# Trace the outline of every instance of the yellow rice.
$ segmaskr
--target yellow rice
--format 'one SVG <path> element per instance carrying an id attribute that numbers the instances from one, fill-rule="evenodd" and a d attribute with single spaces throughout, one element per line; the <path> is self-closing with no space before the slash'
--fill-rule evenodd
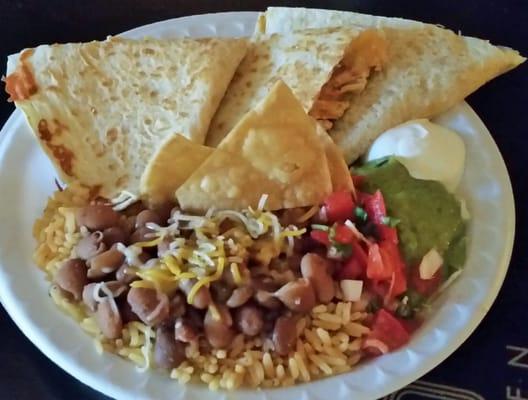
<path id="1" fill-rule="evenodd" d="M 246 338 L 241 334 L 237 335 L 228 349 L 210 349 L 205 342 L 191 344 L 186 347 L 187 360 L 170 372 L 170 377 L 183 384 L 192 380 L 206 384 L 210 390 L 226 389 L 231 390 L 241 387 L 273 387 L 290 386 L 298 382 L 304 382 L 347 371 L 360 361 L 362 355 L 361 348 L 362 337 L 370 331 L 363 323 L 368 314 L 355 310 L 354 304 L 343 301 L 336 301 L 328 304 L 316 306 L 309 315 L 299 319 L 296 328 L 299 335 L 295 349 L 287 357 L 280 357 L 272 351 L 272 344 L 269 339 Z M 72 186 L 50 198 L 41 218 L 36 221 L 33 232 L 38 244 L 33 257 L 37 265 L 43 269 L 51 280 L 63 261 L 72 256 L 73 249 L 80 238 L 74 219 L 74 208 L 88 203 L 89 193 L 87 189 L 77 186 Z M 77 320 L 83 330 L 94 338 L 96 350 L 100 353 L 105 351 L 114 353 L 133 362 L 140 368 L 150 368 L 154 338 L 153 331 L 140 322 L 132 322 L 125 325 L 120 339 L 110 340 L 103 336 L 95 321 L 82 303 L 74 303 L 62 296 L 61 291 L 52 285 L 50 295 L 59 308 Z"/>

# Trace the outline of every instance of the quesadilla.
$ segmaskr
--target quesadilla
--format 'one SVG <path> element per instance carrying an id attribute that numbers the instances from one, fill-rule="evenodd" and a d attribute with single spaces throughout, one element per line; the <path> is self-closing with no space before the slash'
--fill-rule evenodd
<path id="1" fill-rule="evenodd" d="M 185 38 L 132 40 L 111 38 L 101 42 L 77 43 L 36 47 L 9 57 L 6 84 L 6 90 L 18 107 L 24 112 L 42 147 L 55 164 L 62 180 L 67 183 L 75 181 L 98 190 L 100 195 L 111 198 L 123 190 L 137 195 L 140 178 L 148 161 L 167 137 L 179 133 L 196 143 L 203 143 L 211 119 L 233 75 L 247 48 L 246 40 L 215 38 L 193 39 Z"/>
<path id="2" fill-rule="evenodd" d="M 403 19 L 371 16 L 350 12 L 296 8 L 269 8 L 259 19 L 256 30 L 262 34 L 285 34 L 302 29 L 336 26 L 355 27 L 361 29 L 383 28 L 389 44 L 388 52 L 390 61 L 381 72 L 372 77 L 362 94 L 352 96 L 349 107 L 341 119 L 336 122 L 330 133 L 344 154 L 349 164 L 365 152 L 374 139 L 387 129 L 412 119 L 429 118 L 449 109 L 491 79 L 521 64 L 525 59 L 514 50 L 504 47 L 497 47 L 484 40 L 458 35 L 451 31 L 437 26 Z"/>
<path id="3" fill-rule="evenodd" d="M 325 150 L 316 132 L 317 122 L 305 113 L 303 107 L 285 83 L 279 80 L 271 89 L 269 94 L 252 110 L 244 116 L 206 160 L 176 192 L 176 196 L 181 207 L 185 210 L 203 212 L 211 208 L 239 210 L 249 207 L 257 207 L 262 196 L 267 195 L 266 209 L 271 210 L 318 205 L 333 189 L 325 154 Z"/>
<path id="4" fill-rule="evenodd" d="M 246 56 L 241 63 L 211 124 L 206 141 L 207 146 L 217 146 L 243 115 L 257 105 L 264 98 L 275 81 L 281 79 L 290 87 L 301 103 L 305 111 L 321 122 L 327 129 L 331 127 L 334 120 L 338 119 L 349 106 L 348 94 L 362 92 L 372 70 L 380 70 L 386 61 L 386 42 L 382 33 L 375 30 L 363 31 L 352 28 L 339 28 L 312 29 L 282 34 L 256 34 Z"/>
<path id="5" fill-rule="evenodd" d="M 215 149 L 192 142 L 181 135 L 172 135 L 163 143 L 148 163 L 140 181 L 140 197 L 150 206 L 154 208 L 173 201 L 175 192 L 212 153 Z"/>

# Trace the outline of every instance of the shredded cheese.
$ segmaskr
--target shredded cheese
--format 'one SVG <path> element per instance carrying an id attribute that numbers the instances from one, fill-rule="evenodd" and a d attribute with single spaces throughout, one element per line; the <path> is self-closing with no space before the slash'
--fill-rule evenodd
<path id="1" fill-rule="evenodd" d="M 263 211 L 268 198 L 269 197 L 268 194 L 263 194 L 259 200 L 258 205 L 257 207 L 258 211 Z"/>
<path id="2" fill-rule="evenodd" d="M 239 269 L 237 263 L 234 262 L 230 264 L 230 270 L 233 277 L 233 279 L 236 285 L 240 286 L 242 283 L 242 277 Z"/>
<path id="3" fill-rule="evenodd" d="M 132 204 L 138 201 L 139 197 L 130 192 L 126 191 L 123 190 L 118 196 L 110 200 L 111 203 L 114 210 L 119 211 L 123 210 L 127 208 Z"/>
<path id="4" fill-rule="evenodd" d="M 224 268 L 225 260 L 223 256 L 218 259 L 218 264 L 215 272 L 213 275 L 200 278 L 198 280 L 188 293 L 187 300 L 188 304 L 193 304 L 194 297 L 200 288 L 204 286 L 208 285 L 212 282 L 218 280 L 222 276 Z"/>
<path id="5" fill-rule="evenodd" d="M 218 309 L 214 303 L 212 303 L 209 305 L 209 309 L 213 318 L 214 319 L 218 321 L 221 319 L 220 313 L 219 313 Z"/>
<path id="6" fill-rule="evenodd" d="M 144 365 L 140 367 L 136 367 L 139 372 L 144 372 L 150 368 L 150 356 L 152 347 L 151 338 L 153 338 L 153 334 L 152 329 L 149 325 L 144 332 L 144 343 L 142 347 L 141 348 L 141 352 L 144 359 Z"/>
<path id="7" fill-rule="evenodd" d="M 162 241 L 162 237 L 158 237 L 154 239 L 149 241 L 138 242 L 134 243 L 134 246 L 142 248 L 145 247 L 151 247 L 156 246 Z"/>

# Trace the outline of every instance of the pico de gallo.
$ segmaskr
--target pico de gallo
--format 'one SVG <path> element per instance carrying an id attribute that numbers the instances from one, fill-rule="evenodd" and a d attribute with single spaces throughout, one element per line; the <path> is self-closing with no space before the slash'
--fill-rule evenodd
<path id="1" fill-rule="evenodd" d="M 339 192 L 331 194 L 321 207 L 318 216 L 318 223 L 311 223 L 310 238 L 325 248 L 327 257 L 336 262 L 335 279 L 340 280 L 345 300 L 367 302 L 367 310 L 372 313 L 371 332 L 365 343 L 367 347 L 372 347 L 373 354 L 381 354 L 404 345 L 409 339 L 411 333 L 419 326 L 429 299 L 463 266 L 465 255 L 465 223 L 463 219 L 459 201 L 439 183 L 412 178 L 397 160 L 389 158 L 370 163 L 355 170 L 354 181 L 357 193 Z"/>

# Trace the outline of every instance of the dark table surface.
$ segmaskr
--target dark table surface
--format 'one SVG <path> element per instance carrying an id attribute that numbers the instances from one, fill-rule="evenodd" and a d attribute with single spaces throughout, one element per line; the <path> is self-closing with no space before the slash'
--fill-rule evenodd
<path id="1" fill-rule="evenodd" d="M 474 334 L 447 360 L 405 391 L 390 397 L 402 399 L 449 398 L 527 400 L 528 396 L 528 280 L 527 212 L 524 207 L 528 202 L 527 160 L 528 156 L 528 65 L 524 65 L 516 70 L 492 82 L 467 99 L 490 130 L 502 153 L 512 179 L 516 199 L 517 225 L 516 241 L 512 260 L 506 280 L 494 306 Z M 144 24 L 175 17 L 212 12 L 243 10 L 261 10 L 270 5 L 281 5 L 344 9 L 374 14 L 403 17 L 441 24 L 469 35 L 487 38 L 492 42 L 516 48 L 528 56 L 528 1 L 470 0 L 399 0 L 291 2 L 238 1 L 122 0 L 65 1 L 61 0 L 0 0 L 0 60 L 5 60 L 7 55 L 23 48 L 45 43 L 99 39 Z M 0 399 L 105 399 L 105 397 L 77 381 L 52 363 L 31 344 L 14 324 L 1 306 L 0 309 Z M 5 121 L 13 110 L 13 105 L 0 101 L 0 121 Z M 435 386 L 438 393 L 444 389 L 444 395 L 425 395 L 431 387 L 438 384 L 452 386 Z M 468 390 L 463 398 L 446 392 L 455 392 L 455 388 Z"/>

